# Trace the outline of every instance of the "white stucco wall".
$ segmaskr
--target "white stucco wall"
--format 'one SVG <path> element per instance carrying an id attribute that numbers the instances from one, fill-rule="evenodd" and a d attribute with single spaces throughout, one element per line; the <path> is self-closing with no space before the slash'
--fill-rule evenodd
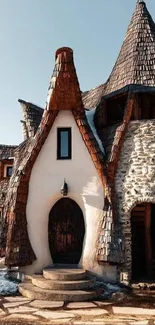
<path id="1" fill-rule="evenodd" d="M 80 262 L 81 266 L 99 275 L 103 275 L 103 266 L 100 266 L 95 260 L 97 234 L 103 214 L 104 194 L 101 182 L 94 165 L 77 126 L 71 111 L 60 111 L 44 145 L 41 150 L 37 159 L 33 167 L 30 179 L 27 207 L 27 211 L 28 233 L 32 247 L 36 255 L 37 259 L 32 265 L 24 268 L 25 273 L 31 273 L 39 271 L 44 267 L 53 263 L 49 250 L 48 235 L 48 227 L 49 213 L 53 205 L 61 198 L 60 191 L 64 177 L 69 187 L 68 197 L 76 201 L 82 210 L 85 223 L 85 235 L 82 256 Z M 72 160 L 57 160 L 57 127 L 72 127 Z"/>

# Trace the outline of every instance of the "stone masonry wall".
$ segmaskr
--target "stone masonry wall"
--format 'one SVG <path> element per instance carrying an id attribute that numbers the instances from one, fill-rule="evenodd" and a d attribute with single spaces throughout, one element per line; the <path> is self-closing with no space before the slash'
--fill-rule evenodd
<path id="1" fill-rule="evenodd" d="M 118 217 L 122 227 L 125 252 L 125 262 L 121 268 L 120 273 L 120 280 L 126 284 L 130 281 L 131 277 L 132 258 L 131 251 L 131 235 L 130 212 L 138 203 L 145 202 L 155 203 L 155 120 L 144 120 L 140 121 L 134 121 L 130 122 L 123 146 L 119 162 L 115 181 L 115 185 L 118 201 Z"/>

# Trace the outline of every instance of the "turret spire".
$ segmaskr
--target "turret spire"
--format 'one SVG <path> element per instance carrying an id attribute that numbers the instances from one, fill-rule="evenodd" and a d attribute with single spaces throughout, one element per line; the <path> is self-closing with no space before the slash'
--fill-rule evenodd
<path id="1" fill-rule="evenodd" d="M 147 9 L 145 2 L 140 0 L 137 3 L 135 11 L 133 15 L 126 34 L 123 44 L 116 62 L 111 74 L 106 84 L 105 95 L 111 96 L 117 92 L 127 91 L 129 87 L 131 91 L 136 90 L 145 91 L 147 86 L 149 91 L 154 90 L 155 86 L 155 25 L 153 20 L 150 14 Z"/>
<path id="2" fill-rule="evenodd" d="M 73 56 L 73 50 L 67 47 L 63 47 L 56 51 L 56 59 L 55 66 L 51 80 L 48 94 L 47 103 L 47 109 L 54 110 L 72 110 L 85 111 L 83 106 L 81 93 L 74 63 Z"/>

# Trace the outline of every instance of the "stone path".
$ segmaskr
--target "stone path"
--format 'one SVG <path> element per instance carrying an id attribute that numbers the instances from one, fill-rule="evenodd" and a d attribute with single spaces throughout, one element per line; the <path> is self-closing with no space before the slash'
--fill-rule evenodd
<path id="1" fill-rule="evenodd" d="M 13 325 L 18 324 L 22 324 L 26 325 L 33 324 L 37 325 L 42 324 L 57 324 L 86 325 L 151 325 L 155 325 L 155 305 L 153 301 L 152 306 L 153 308 L 143 308 L 126 306 L 126 307 L 121 306 L 117 306 L 113 303 L 109 301 L 78 302 L 70 303 L 66 303 L 62 302 L 37 300 L 30 300 L 21 296 L 14 297 L 0 297 L 0 324 L 9 324 Z"/>

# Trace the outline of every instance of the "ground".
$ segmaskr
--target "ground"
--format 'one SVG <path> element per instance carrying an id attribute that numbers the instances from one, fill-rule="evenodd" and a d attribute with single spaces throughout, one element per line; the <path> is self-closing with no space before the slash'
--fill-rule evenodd
<path id="1" fill-rule="evenodd" d="M 21 296 L 7 297 L 1 297 L 0 302 L 0 324 L 7 325 L 17 325 L 21 324 L 25 325 L 50 324 L 56 325 L 60 324 L 83 325 L 136 325 L 155 325 L 155 292 L 150 292 L 146 294 L 142 291 L 134 295 L 132 294 L 131 296 L 121 293 L 114 295 L 112 299 L 89 302 L 83 302 L 67 303 L 50 301 L 52 302 L 47 302 L 40 300 L 30 300 Z"/>
<path id="2" fill-rule="evenodd" d="M 57 325 L 63 324 L 80 325 L 155 325 L 155 286 L 154 284 L 147 286 L 140 284 L 134 285 L 132 289 L 121 289 L 121 292 L 119 286 L 105 285 L 104 283 L 104 289 L 102 288 L 99 299 L 91 302 L 85 302 L 65 303 L 62 301 L 57 302 L 53 301 L 33 300 L 25 298 L 18 294 L 13 296 L 0 296 L 0 324 L 5 325 L 50 325 L 48 324 Z M 3 288 L 10 290 L 10 284 L 5 276 L 5 272 L 1 272 L 0 291 L 3 292 Z M 109 298 L 104 294 L 110 290 L 111 294 Z M 117 292 L 112 293 L 112 289 Z"/>

